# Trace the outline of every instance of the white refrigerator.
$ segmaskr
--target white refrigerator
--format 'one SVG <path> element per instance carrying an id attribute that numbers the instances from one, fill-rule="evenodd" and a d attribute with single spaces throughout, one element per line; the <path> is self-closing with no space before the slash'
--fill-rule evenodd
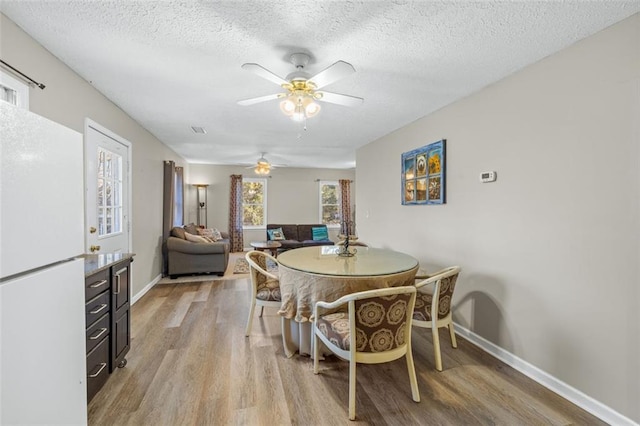
<path id="1" fill-rule="evenodd" d="M 83 142 L 81 133 L 0 100 L 0 424 L 87 424 L 84 276 L 84 261 L 79 257 L 84 251 L 84 218 Z"/>

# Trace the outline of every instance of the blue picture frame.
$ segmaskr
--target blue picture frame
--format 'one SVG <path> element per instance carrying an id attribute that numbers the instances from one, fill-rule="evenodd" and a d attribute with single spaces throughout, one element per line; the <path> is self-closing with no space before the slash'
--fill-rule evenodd
<path id="1" fill-rule="evenodd" d="M 401 159 L 401 200 L 403 205 L 419 205 L 446 204 L 446 139 L 438 141 L 402 154 Z"/>

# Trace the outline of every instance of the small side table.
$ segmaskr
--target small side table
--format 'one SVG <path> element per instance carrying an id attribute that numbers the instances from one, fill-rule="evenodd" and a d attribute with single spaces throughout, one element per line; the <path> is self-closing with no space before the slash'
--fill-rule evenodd
<path id="1" fill-rule="evenodd" d="M 250 244 L 253 249 L 260 251 L 269 251 L 273 257 L 277 257 L 277 250 L 283 245 L 279 242 L 275 241 L 260 241 L 256 242 L 251 242 Z"/>

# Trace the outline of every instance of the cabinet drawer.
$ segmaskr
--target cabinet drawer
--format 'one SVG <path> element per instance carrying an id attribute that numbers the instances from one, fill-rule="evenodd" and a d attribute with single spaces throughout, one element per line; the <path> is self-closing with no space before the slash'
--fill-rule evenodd
<path id="1" fill-rule="evenodd" d="M 109 370 L 108 366 L 109 360 L 109 338 L 104 338 L 87 356 L 87 401 L 90 401 L 93 397 L 104 384 L 109 376 Z"/>
<path id="2" fill-rule="evenodd" d="M 100 293 L 110 288 L 109 275 L 109 270 L 107 269 L 96 273 L 90 276 L 85 278 L 85 296 L 87 301 L 91 299 Z"/>
<path id="3" fill-rule="evenodd" d="M 91 351 L 100 341 L 110 334 L 110 319 L 108 313 L 105 313 L 103 316 L 87 329 L 86 334 L 86 349 L 87 353 Z"/>
<path id="4" fill-rule="evenodd" d="M 91 327 L 95 321 L 103 316 L 104 314 L 109 312 L 110 292 L 106 291 L 105 292 L 92 299 L 86 303 L 86 324 L 87 328 Z"/>

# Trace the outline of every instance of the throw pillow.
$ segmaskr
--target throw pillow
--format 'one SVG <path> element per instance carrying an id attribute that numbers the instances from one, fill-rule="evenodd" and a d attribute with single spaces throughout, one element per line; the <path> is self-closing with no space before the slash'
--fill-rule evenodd
<path id="1" fill-rule="evenodd" d="M 191 234 L 187 232 L 186 231 L 185 236 L 187 241 L 198 243 L 204 243 L 208 242 L 204 237 L 196 235 Z"/>
<path id="2" fill-rule="evenodd" d="M 223 238 L 220 231 L 218 229 L 214 228 L 212 228 L 212 239 L 213 237 L 216 241 L 220 240 L 224 239 Z"/>
<path id="3" fill-rule="evenodd" d="M 198 235 L 197 228 L 195 224 L 191 223 L 189 224 L 184 226 L 185 231 L 193 235 Z"/>
<path id="4" fill-rule="evenodd" d="M 314 241 L 329 240 L 328 231 L 326 227 L 312 227 L 312 238 Z"/>
<path id="5" fill-rule="evenodd" d="M 276 228 L 272 229 L 266 230 L 269 237 L 269 240 L 273 240 L 276 241 L 280 240 L 284 240 L 286 239 L 283 232 L 282 228 Z"/>
<path id="6" fill-rule="evenodd" d="M 210 228 L 203 229 L 198 227 L 198 231 L 197 229 L 199 235 L 206 238 L 212 242 L 214 242 L 222 238 L 216 238 L 216 232 L 217 230 Z M 218 234 L 219 236 L 219 231 Z"/>
<path id="7" fill-rule="evenodd" d="M 175 237 L 182 239 L 186 239 L 185 236 L 185 230 L 182 228 L 178 227 L 174 227 L 171 232 L 171 234 Z"/>

